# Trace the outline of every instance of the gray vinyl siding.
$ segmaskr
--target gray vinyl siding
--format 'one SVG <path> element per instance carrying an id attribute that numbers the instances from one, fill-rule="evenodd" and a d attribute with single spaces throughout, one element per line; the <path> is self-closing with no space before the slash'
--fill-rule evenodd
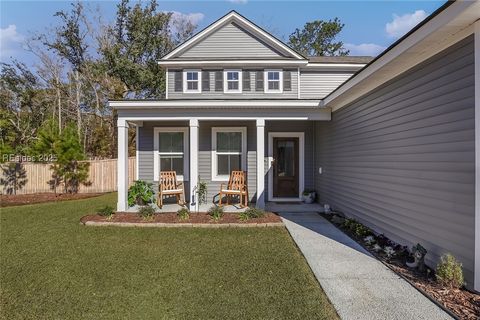
<path id="1" fill-rule="evenodd" d="M 267 121 L 265 128 L 266 137 L 265 138 L 265 157 L 268 157 L 269 144 L 268 133 L 271 132 L 304 132 L 304 180 L 305 188 L 311 189 L 315 187 L 314 174 L 314 132 L 314 128 L 315 122 L 311 121 Z M 265 199 L 268 200 L 268 168 L 266 164 L 265 171 L 266 175 L 265 178 Z"/>
<path id="2" fill-rule="evenodd" d="M 474 255 L 475 140 L 474 105 L 474 52 L 473 37 L 470 36 L 332 114 L 332 122 L 316 122 L 316 165 L 323 168 L 323 174 L 317 174 L 315 183 L 321 202 L 350 215 L 401 244 L 412 245 L 418 242 L 428 249 L 427 262 L 434 267 L 440 255 L 449 251 L 463 263 L 467 283 L 473 285 Z"/>
<path id="3" fill-rule="evenodd" d="M 199 126 L 199 157 L 198 162 L 199 180 L 202 181 L 207 182 L 207 202 L 218 201 L 218 194 L 222 183 L 226 185 L 228 181 L 212 181 L 212 127 L 247 127 L 247 168 L 245 169 L 247 172 L 249 196 L 250 200 L 254 199 L 256 190 L 256 125 L 255 121 L 237 121 L 233 122 L 205 121 L 200 121 Z"/>
<path id="4" fill-rule="evenodd" d="M 194 46 L 190 49 L 180 54 L 179 58 L 183 59 L 214 58 L 271 58 L 284 58 L 282 55 L 259 39 L 236 24 L 230 23 L 223 27 Z"/>
<path id="5" fill-rule="evenodd" d="M 168 80 L 168 99 L 256 99 L 260 98 L 279 99 L 298 99 L 298 74 L 297 70 L 293 70 L 287 69 L 291 71 L 292 91 L 285 91 L 282 93 L 266 93 L 263 91 L 255 91 L 256 71 L 259 69 L 245 69 L 245 71 L 250 71 L 250 83 L 251 91 L 244 91 L 240 93 L 225 93 L 222 91 L 215 91 L 215 70 L 207 70 L 204 71 L 210 71 L 210 91 L 206 91 L 199 93 L 193 93 L 175 92 L 174 74 L 174 70 L 169 70 L 167 74 Z"/>
<path id="6" fill-rule="evenodd" d="M 352 76 L 354 72 L 336 72 L 314 71 L 301 71 L 300 78 L 300 99 L 322 99 L 334 90 L 340 85 L 347 80 Z"/>
<path id="7" fill-rule="evenodd" d="M 142 127 L 139 128 L 138 156 L 138 166 L 139 180 L 142 180 L 150 182 L 155 182 L 155 190 L 158 191 L 158 177 L 154 178 L 154 155 L 153 157 L 154 143 L 153 136 L 155 127 L 173 127 L 177 128 L 184 127 L 188 127 L 189 125 L 187 121 L 170 122 L 151 122 L 144 122 Z M 189 199 L 189 186 L 188 181 L 184 181 L 185 187 L 186 199 Z"/>

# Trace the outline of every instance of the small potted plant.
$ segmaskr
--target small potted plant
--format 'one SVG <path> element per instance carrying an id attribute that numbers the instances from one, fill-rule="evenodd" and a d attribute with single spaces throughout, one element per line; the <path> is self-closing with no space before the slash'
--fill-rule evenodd
<path id="1" fill-rule="evenodd" d="M 314 190 L 310 189 L 306 189 L 303 191 L 302 198 L 303 202 L 307 204 L 310 204 L 314 202 L 316 197 L 316 193 Z"/>

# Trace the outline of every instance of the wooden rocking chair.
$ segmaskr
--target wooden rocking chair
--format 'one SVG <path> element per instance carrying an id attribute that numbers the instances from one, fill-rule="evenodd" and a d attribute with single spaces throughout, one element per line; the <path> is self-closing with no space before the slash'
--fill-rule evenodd
<path id="1" fill-rule="evenodd" d="M 241 208 L 248 206 L 248 194 L 247 179 L 247 175 L 245 171 L 232 171 L 230 176 L 229 181 L 227 186 L 221 185 L 219 196 L 219 206 L 222 207 L 222 198 L 227 195 L 227 205 L 231 204 L 229 201 L 231 195 L 239 196 L 240 204 Z"/>
<path id="2" fill-rule="evenodd" d="M 183 182 L 178 183 L 177 180 L 175 171 L 161 171 L 159 179 L 159 191 L 157 199 L 157 204 L 161 209 L 163 206 L 163 198 L 166 197 L 176 196 L 177 204 L 184 206 L 185 204 L 185 196 L 184 191 Z"/>

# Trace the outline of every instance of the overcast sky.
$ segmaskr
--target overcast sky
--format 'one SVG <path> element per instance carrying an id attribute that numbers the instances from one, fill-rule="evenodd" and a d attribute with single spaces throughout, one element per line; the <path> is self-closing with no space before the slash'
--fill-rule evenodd
<path id="1" fill-rule="evenodd" d="M 163 11 L 173 11 L 177 14 L 185 15 L 199 26 L 199 30 L 216 20 L 231 10 L 235 10 L 282 39 L 286 41 L 295 28 L 301 28 L 306 22 L 320 19 L 327 20 L 337 17 L 346 25 L 339 37 L 345 44 L 351 55 L 376 55 L 442 5 L 446 1 L 264 1 L 244 0 L 198 1 L 159 1 L 159 9 Z M 23 41 L 34 33 L 43 32 L 55 26 L 59 20 L 52 15 L 59 10 L 70 10 L 70 1 L 0 1 L 0 61 L 7 62 L 13 57 L 30 64 L 35 63 L 35 57 L 23 49 Z M 102 13 L 103 19 L 108 22 L 114 20 L 117 1 L 88 1 L 88 8 L 98 8 Z"/>

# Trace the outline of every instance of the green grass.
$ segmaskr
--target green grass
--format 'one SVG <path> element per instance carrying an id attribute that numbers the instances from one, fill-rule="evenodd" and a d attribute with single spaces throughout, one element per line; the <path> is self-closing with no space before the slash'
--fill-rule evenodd
<path id="1" fill-rule="evenodd" d="M 115 204 L 115 193 L 96 198 L 64 202 L 5 208 L 1 208 L 0 251 L 0 318 L 5 319 L 338 319 L 337 315 L 286 231 L 282 228 L 203 229 L 199 228 L 170 229 L 103 227 L 86 227 L 78 223 L 80 217 L 106 205 Z"/>

